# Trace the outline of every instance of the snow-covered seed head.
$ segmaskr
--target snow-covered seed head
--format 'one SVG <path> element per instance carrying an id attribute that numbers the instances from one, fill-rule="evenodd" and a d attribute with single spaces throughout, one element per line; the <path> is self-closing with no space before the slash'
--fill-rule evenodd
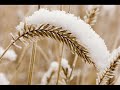
<path id="1" fill-rule="evenodd" d="M 104 41 L 91 27 L 91 26 L 84 21 L 80 19 L 80 18 L 73 15 L 74 14 L 67 13 L 64 11 L 54 10 L 50 11 L 46 9 L 39 9 L 39 10 L 33 13 L 32 15 L 25 18 L 27 25 L 42 25 L 42 28 L 43 26 L 45 30 L 41 29 L 39 31 L 38 31 L 34 30 L 36 34 L 33 34 L 33 36 L 37 34 L 39 32 L 40 36 L 47 36 L 54 38 L 67 44 L 71 49 L 81 57 L 82 57 L 84 61 L 90 63 L 94 64 L 97 68 L 99 70 L 103 70 L 106 66 L 108 63 L 109 51 L 108 51 Z M 68 31 L 64 33 L 66 33 L 61 35 L 66 35 L 65 37 L 69 38 L 70 41 L 70 37 L 72 41 L 73 41 L 74 37 L 77 38 L 74 40 L 76 40 L 75 42 L 80 44 L 72 45 L 73 44 L 69 42 L 71 41 L 65 42 L 63 42 L 67 40 L 63 38 L 65 36 L 59 37 L 60 33 L 59 34 L 56 32 L 60 32 L 63 33 L 65 30 Z M 54 30 L 54 34 L 50 34 L 48 27 L 48 26 L 50 26 L 45 24 L 49 24 L 55 27 L 62 27 L 62 31 L 59 29 Z M 24 30 L 24 22 L 20 22 L 20 24 L 15 28 L 19 30 Z M 71 37 L 72 36 L 70 35 L 75 36 L 73 37 Z M 67 32 L 69 32 L 71 33 L 68 33 Z M 39 27 L 41 28 L 41 26 Z M 43 32 L 45 33 L 42 33 Z M 53 36 L 54 35 L 56 36 Z M 73 46 L 75 47 L 72 47 Z"/>
<path id="2" fill-rule="evenodd" d="M 107 66 L 104 70 L 99 72 L 97 76 L 98 76 L 97 80 L 97 84 L 107 85 L 114 84 L 117 77 L 117 73 L 119 72 L 117 72 L 119 65 L 120 67 L 120 47 L 116 49 L 110 54 L 109 60 L 108 58 L 109 62 Z"/>

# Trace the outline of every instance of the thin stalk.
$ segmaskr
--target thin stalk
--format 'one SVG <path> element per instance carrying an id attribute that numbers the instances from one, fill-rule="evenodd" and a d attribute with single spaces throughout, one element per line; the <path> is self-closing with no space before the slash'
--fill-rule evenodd
<path id="1" fill-rule="evenodd" d="M 49 61 L 49 59 L 45 52 L 44 51 L 40 46 L 37 46 L 38 49 L 47 62 Z"/>
<path id="2" fill-rule="evenodd" d="M 17 71 L 20 66 L 23 60 L 23 58 L 25 54 L 25 53 L 29 46 L 25 47 L 24 47 L 22 52 L 18 61 L 18 63 L 16 67 L 16 69 Z"/>
<path id="3" fill-rule="evenodd" d="M 74 59 L 72 66 L 72 70 L 70 74 L 69 79 L 69 81 L 71 77 L 75 67 L 77 61 L 78 55 L 76 53 Z"/>
<path id="4" fill-rule="evenodd" d="M 59 78 L 60 76 L 61 64 L 62 56 L 63 56 L 64 44 L 61 44 L 61 48 L 62 46 L 61 50 L 62 48 L 61 53 L 59 60 L 59 65 L 58 72 L 56 85 L 58 85 Z"/>
<path id="5" fill-rule="evenodd" d="M 28 85 L 31 85 L 32 83 L 32 78 L 34 66 L 34 64 L 36 57 L 35 59 L 36 55 L 36 47 L 37 43 L 35 42 L 34 41 L 32 49 L 32 53 L 29 66 L 28 75 Z"/>
<path id="6" fill-rule="evenodd" d="M 11 82 L 13 81 L 16 76 L 17 73 L 19 68 L 20 68 L 21 64 L 22 64 L 23 58 L 27 49 L 28 49 L 29 45 L 26 47 L 24 47 L 22 52 L 21 53 L 20 57 L 18 61 L 18 63 L 15 69 L 15 71 L 13 75 L 13 79 L 12 77 Z"/>

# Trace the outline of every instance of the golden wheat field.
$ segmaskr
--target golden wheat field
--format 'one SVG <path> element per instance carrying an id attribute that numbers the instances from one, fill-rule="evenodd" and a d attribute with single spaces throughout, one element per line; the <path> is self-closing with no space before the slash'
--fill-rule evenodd
<path id="1" fill-rule="evenodd" d="M 120 60 L 120 47 L 119 49 L 120 43 L 120 5 L 0 5 L 0 85 L 120 85 L 120 66 L 119 68 Z"/>

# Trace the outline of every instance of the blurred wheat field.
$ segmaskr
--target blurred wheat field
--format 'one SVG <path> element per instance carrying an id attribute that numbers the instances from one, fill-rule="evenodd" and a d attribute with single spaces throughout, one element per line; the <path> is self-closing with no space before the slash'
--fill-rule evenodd
<path id="1" fill-rule="evenodd" d="M 15 28 L 19 23 L 19 22 L 23 20 L 25 16 L 33 15 L 32 14 L 33 12 L 38 10 L 38 7 L 42 8 L 46 8 L 49 10 L 63 10 L 70 13 L 74 14 L 74 15 L 79 17 L 82 19 L 86 14 L 86 10 L 90 9 L 92 7 L 89 5 L 0 5 L 0 47 L 2 47 L 5 49 L 10 42 L 11 40 L 10 32 L 16 32 L 16 28 Z M 111 6 L 104 5 L 100 5 L 99 8 L 100 8 L 100 12 L 97 18 L 97 21 L 93 27 L 93 30 L 105 40 L 106 45 L 110 51 L 111 52 L 120 45 L 120 24 L 119 26 L 120 20 L 120 6 L 118 5 L 109 5 Z M 24 47 L 24 45 L 19 42 L 18 43 L 21 47 L 22 45 L 22 49 L 19 49 L 15 47 L 11 48 L 16 52 L 17 56 L 16 60 L 15 61 L 11 61 L 7 59 L 3 59 L 2 63 L 0 63 L 0 72 L 4 73 L 10 82 L 10 84 L 19 85 L 23 84 L 25 85 L 27 84 L 28 74 L 29 64 L 32 53 L 32 42 L 28 47 Z M 36 43 L 38 43 L 36 49 L 36 60 L 35 60 L 33 73 L 32 84 L 40 84 L 42 79 L 44 75 L 48 70 L 50 66 L 50 64 L 54 61 L 59 62 L 59 59 L 61 55 L 61 48 L 60 43 L 50 38 L 40 38 L 40 40 Z M 77 62 L 75 68 L 73 72 L 74 76 L 72 80 L 70 81 L 70 85 L 95 85 L 96 83 L 96 71 L 94 67 L 90 65 L 86 65 L 81 59 L 82 58 L 78 57 Z M 70 66 L 72 66 L 72 65 L 75 55 L 71 53 L 70 49 L 65 45 L 63 51 L 63 56 L 61 56 L 67 60 L 68 60 Z M 16 68 L 20 61 L 18 60 L 22 60 L 20 65 L 18 69 L 16 71 Z M 56 80 L 54 77 L 51 84 L 55 84 Z"/>

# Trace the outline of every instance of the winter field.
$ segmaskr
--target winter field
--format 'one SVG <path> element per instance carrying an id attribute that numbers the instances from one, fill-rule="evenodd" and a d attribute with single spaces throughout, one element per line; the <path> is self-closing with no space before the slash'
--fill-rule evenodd
<path id="1" fill-rule="evenodd" d="M 120 5 L 0 5 L 0 85 L 120 85 L 120 27 L 119 22 L 120 24 Z"/>

